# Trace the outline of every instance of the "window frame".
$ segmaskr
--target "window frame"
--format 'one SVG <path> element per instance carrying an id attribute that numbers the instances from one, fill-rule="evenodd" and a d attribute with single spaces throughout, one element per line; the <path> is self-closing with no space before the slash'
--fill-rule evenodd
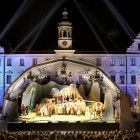
<path id="1" fill-rule="evenodd" d="M 20 58 L 20 66 L 25 66 L 24 63 L 24 59 L 22 58 Z M 23 63 L 22 61 L 23 59 Z"/>
<path id="2" fill-rule="evenodd" d="M 111 58 L 110 61 L 110 66 L 115 66 L 115 58 Z"/>
<path id="3" fill-rule="evenodd" d="M 120 84 L 125 84 L 125 75 L 121 74 L 120 77 Z M 123 77 L 123 81 L 121 83 L 121 77 Z"/>
<path id="4" fill-rule="evenodd" d="M 37 63 L 37 58 L 33 58 L 32 61 L 32 65 L 36 65 Z"/>
<path id="5" fill-rule="evenodd" d="M 102 65 L 101 62 L 101 58 L 96 58 L 96 66 L 101 66 Z"/>
<path id="6" fill-rule="evenodd" d="M 12 75 L 8 75 L 10 74 L 6 75 L 6 84 L 11 84 L 12 82 Z"/>
<path id="7" fill-rule="evenodd" d="M 9 58 L 7 60 L 7 66 L 12 66 L 12 60 L 13 59 Z"/>
<path id="8" fill-rule="evenodd" d="M 116 82 L 116 75 L 115 74 L 111 74 L 110 77 L 112 81 Z"/>
<path id="9" fill-rule="evenodd" d="M 131 84 L 136 84 L 136 75 L 131 75 Z M 135 79 L 132 79 L 133 78 Z"/>

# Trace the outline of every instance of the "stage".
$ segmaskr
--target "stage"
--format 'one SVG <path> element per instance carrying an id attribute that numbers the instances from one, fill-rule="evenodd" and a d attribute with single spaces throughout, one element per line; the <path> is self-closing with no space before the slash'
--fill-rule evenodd
<path id="1" fill-rule="evenodd" d="M 119 131 L 119 123 L 114 120 L 115 119 L 109 120 L 108 120 L 105 118 L 95 118 L 97 119 L 88 116 L 82 115 L 79 116 L 75 115 L 59 115 L 45 116 L 37 115 L 33 112 L 26 116 L 20 116 L 16 118 L 9 119 L 9 121 L 7 127 L 9 131 L 21 131 L 42 130 L 42 131 L 46 130 L 55 131 L 53 130 L 68 131 L 85 131 L 85 130 L 89 131 L 94 130 L 114 130 L 118 129 Z"/>

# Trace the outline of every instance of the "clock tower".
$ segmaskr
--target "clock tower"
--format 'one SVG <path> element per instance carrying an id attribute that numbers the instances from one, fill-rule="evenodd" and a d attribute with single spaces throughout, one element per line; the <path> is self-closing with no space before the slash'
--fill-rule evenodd
<path id="1" fill-rule="evenodd" d="M 62 13 L 63 19 L 62 21 L 58 23 L 58 47 L 61 51 L 61 49 L 65 50 L 65 49 L 67 50 L 68 48 L 68 50 L 72 48 L 72 23 L 68 21 L 68 13 L 65 7 Z"/>

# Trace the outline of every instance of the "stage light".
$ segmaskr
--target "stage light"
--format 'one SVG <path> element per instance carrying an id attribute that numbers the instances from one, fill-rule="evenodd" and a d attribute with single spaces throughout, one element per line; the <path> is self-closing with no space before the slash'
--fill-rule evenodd
<path id="1" fill-rule="evenodd" d="M 90 81 L 91 82 L 92 81 L 96 82 L 99 81 L 103 81 L 103 73 L 99 73 L 101 72 L 96 69 L 97 70 L 93 71 L 90 69 L 89 69 L 87 70 L 82 74 L 81 74 L 83 78 Z"/>

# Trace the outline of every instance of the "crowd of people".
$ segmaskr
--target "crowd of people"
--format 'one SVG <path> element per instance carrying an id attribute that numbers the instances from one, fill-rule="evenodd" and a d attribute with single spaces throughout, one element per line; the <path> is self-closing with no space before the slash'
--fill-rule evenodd
<path id="1" fill-rule="evenodd" d="M 52 97 L 54 98 L 48 98 L 44 99 L 44 101 L 40 104 L 36 104 L 35 111 L 37 115 L 45 116 L 58 115 L 85 115 L 89 117 L 89 118 L 92 117 L 96 119 L 100 116 L 102 116 L 103 107 L 103 103 L 101 106 L 101 103 L 96 104 L 96 106 L 92 104 L 93 105 L 86 105 L 86 103 L 79 94 L 75 94 L 71 93 L 73 94 L 64 94 L 57 96 Z"/>
<path id="2" fill-rule="evenodd" d="M 113 130 L 95 131 L 47 131 L 40 131 L 22 132 L 9 132 L 5 130 L 1 130 L 0 133 L 0 140 L 140 140 L 140 132 L 135 130 Z"/>

